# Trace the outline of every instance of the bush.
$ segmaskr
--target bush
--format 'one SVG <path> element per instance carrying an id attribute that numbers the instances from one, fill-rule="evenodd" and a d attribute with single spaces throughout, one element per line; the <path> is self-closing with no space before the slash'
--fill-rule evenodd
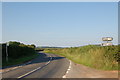
<path id="1" fill-rule="evenodd" d="M 24 56 L 33 55 L 35 52 L 35 45 L 31 44 L 33 45 L 26 45 L 22 43 L 18 42 L 14 42 L 10 41 L 9 44 L 9 46 L 7 46 L 8 54 L 9 58 L 16 59 Z M 2 46 L 2 56 L 3 62 L 5 62 L 6 54 L 6 43 L 3 43 Z"/>

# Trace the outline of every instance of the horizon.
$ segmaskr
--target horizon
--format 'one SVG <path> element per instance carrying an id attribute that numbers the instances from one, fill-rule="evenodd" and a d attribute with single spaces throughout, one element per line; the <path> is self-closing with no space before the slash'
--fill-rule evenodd
<path id="1" fill-rule="evenodd" d="M 103 42 L 101 37 L 113 37 L 113 44 L 118 44 L 118 24 L 117 20 L 118 16 L 118 3 L 116 2 L 49 2 L 35 2 L 31 3 L 27 2 L 14 2 L 8 3 L 10 2 L 6 2 L 2 3 L 3 25 L 2 38 L 2 42 L 15 41 L 21 42 L 27 44 L 34 44 L 37 46 L 50 46 L 61 47 L 59 46 L 70 47 L 81 46 L 91 44 L 99 44 Z"/>
<path id="2" fill-rule="evenodd" d="M 75 47 L 80 47 L 90 45 L 101 45 L 101 43 L 96 43 L 98 44 L 88 44 L 75 46 L 53 46 L 41 45 L 37 45 L 33 44 L 37 47 L 35 48 L 40 47 L 51 47 L 49 48 L 54 47 L 66 48 Z M 17 41 L 10 41 L 6 42 L 2 43 L 4 42 L 0 42 L 0 44 L 5 44 L 9 42 L 18 42 L 22 43 L 26 45 L 32 45 L 32 43 L 27 44 L 23 42 Z M 120 45 L 118 44 L 112 44 L 115 45 Z"/>

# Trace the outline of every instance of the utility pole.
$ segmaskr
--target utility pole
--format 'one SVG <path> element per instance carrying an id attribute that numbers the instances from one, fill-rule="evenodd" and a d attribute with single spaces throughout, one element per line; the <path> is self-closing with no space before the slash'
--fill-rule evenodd
<path id="1" fill-rule="evenodd" d="M 8 63 L 8 49 L 9 43 L 6 43 L 6 60 Z"/>

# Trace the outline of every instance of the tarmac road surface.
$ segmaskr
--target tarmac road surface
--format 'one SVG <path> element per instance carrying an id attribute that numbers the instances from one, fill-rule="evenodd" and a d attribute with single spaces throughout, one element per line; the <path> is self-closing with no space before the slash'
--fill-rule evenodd
<path id="1" fill-rule="evenodd" d="M 39 52 L 39 57 L 38 57 L 31 61 L 29 61 L 29 63 L 25 65 L 21 65 L 23 66 L 16 69 L 6 72 L 5 71 L 2 75 L 2 78 L 21 78 L 19 79 L 26 78 L 62 78 L 65 74 L 68 68 L 70 63 L 69 60 L 68 61 L 65 57 L 61 57 L 54 54 L 40 53 Z"/>

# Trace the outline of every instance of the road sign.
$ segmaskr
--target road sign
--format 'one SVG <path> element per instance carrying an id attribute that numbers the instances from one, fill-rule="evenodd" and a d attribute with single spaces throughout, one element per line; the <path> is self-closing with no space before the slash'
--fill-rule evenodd
<path id="1" fill-rule="evenodd" d="M 107 42 L 109 43 L 102 43 L 102 46 L 109 46 L 113 45 L 112 42 Z"/>
<path id="2" fill-rule="evenodd" d="M 111 37 L 103 37 L 102 40 L 105 41 L 112 41 L 114 39 Z"/>

